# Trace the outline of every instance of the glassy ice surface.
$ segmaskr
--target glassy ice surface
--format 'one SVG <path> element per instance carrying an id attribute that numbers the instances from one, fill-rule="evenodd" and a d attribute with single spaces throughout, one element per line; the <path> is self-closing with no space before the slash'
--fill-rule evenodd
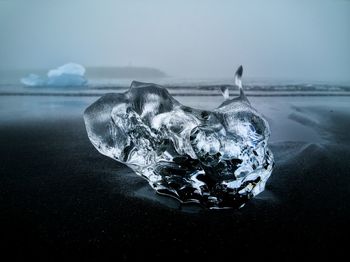
<path id="1" fill-rule="evenodd" d="M 250 104 L 243 92 L 241 80 L 243 70 L 241 66 L 237 71 L 235 77 L 235 83 L 240 89 L 240 96 L 230 100 L 228 88 L 222 88 L 223 95 L 226 100 L 214 110 L 210 111 L 194 109 L 181 104 L 170 95 L 166 89 L 159 85 L 139 82 L 132 82 L 129 91 L 122 94 L 107 94 L 103 96 L 85 110 L 84 118 L 89 139 L 99 152 L 129 166 L 139 175 L 147 179 L 149 183 L 158 193 L 174 197 L 183 202 L 196 202 L 208 208 L 215 208 L 240 207 L 252 197 L 263 191 L 267 180 L 271 174 L 274 165 L 273 156 L 267 145 L 270 132 L 268 122 Z"/>
<path id="2" fill-rule="evenodd" d="M 61 86 L 59 87 L 66 86 L 83 86 L 87 84 L 87 81 L 85 77 L 85 68 L 81 65 L 74 63 L 67 63 L 55 69 L 48 70 L 47 77 L 41 77 L 35 74 L 29 74 L 28 76 L 21 79 L 21 83 L 27 86 Z"/>

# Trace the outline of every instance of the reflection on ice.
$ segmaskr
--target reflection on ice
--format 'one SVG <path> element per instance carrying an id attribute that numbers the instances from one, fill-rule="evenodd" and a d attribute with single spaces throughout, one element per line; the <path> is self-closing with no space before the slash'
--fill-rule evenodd
<path id="1" fill-rule="evenodd" d="M 264 190 L 265 184 L 273 169 L 273 156 L 267 145 L 270 132 L 268 123 L 250 104 L 244 94 L 241 81 L 243 69 L 241 66 L 237 71 L 235 77 L 235 83 L 240 89 L 240 97 L 230 99 L 228 89 L 222 90 L 225 100 L 219 107 L 211 111 L 207 110 L 199 110 L 182 105 L 170 95 L 166 89 L 158 85 L 138 82 L 133 82 L 128 92 L 121 94 L 106 94 L 86 109 L 84 116 L 87 131 L 91 142 L 101 153 L 129 166 L 138 174 L 146 178 L 150 184 L 158 193 L 172 196 L 183 202 L 195 202 L 210 208 L 240 207 L 249 199 Z"/>

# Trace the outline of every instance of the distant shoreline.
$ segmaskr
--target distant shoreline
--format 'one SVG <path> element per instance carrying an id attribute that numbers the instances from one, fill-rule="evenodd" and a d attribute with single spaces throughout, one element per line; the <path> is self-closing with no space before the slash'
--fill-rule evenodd
<path id="1" fill-rule="evenodd" d="M 248 92 L 245 92 L 246 96 L 251 97 L 302 97 L 300 96 L 309 97 L 317 97 L 334 96 L 345 97 L 350 96 L 350 92 L 279 92 L 273 91 L 271 92 L 267 91 L 258 93 L 254 92 Z M 107 93 L 111 93 L 113 92 L 96 92 L 98 93 L 90 92 L 0 92 L 0 96 L 50 96 L 73 97 L 99 97 Z M 200 92 L 196 93 L 184 92 L 169 92 L 174 96 L 205 97 L 222 96 L 222 94 L 218 92 L 217 93 L 209 92 Z M 121 89 L 118 91 L 113 93 L 118 93 L 122 94 L 127 90 Z M 238 92 L 237 92 L 231 94 L 231 98 L 232 97 L 238 96 Z"/>

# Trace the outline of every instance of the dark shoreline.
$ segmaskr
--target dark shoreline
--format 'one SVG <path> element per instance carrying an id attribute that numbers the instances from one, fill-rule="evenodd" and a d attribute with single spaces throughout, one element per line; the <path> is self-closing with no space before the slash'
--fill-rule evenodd
<path id="1" fill-rule="evenodd" d="M 322 145 L 299 143 L 275 143 L 271 147 L 276 157 L 276 168 L 267 185 L 267 190 L 240 210 L 221 210 L 215 211 L 203 210 L 198 213 L 190 213 L 167 207 L 159 202 L 133 197 L 132 191 L 145 186 L 147 183 L 116 162 L 101 155 L 94 149 L 87 139 L 82 118 L 64 121 L 50 121 L 3 125 L 0 129 L 1 151 L 2 156 L 0 189 L 1 195 L 1 242 L 4 250 L 13 250 L 14 254 L 21 255 L 32 254 L 46 257 L 46 255 L 64 255 L 71 252 L 76 255 L 107 254 L 123 258 L 129 258 L 140 252 L 153 257 L 178 256 L 205 256 L 235 252 L 244 256 L 254 250 L 265 253 L 268 258 L 272 254 L 297 255 L 325 252 L 330 254 L 342 251 L 344 242 L 350 232 L 348 222 L 350 215 L 350 179 L 348 175 L 350 154 L 349 147 L 345 145 Z M 286 163 L 279 155 L 287 149 L 295 151 L 303 147 L 302 151 Z"/>
<path id="2" fill-rule="evenodd" d="M 340 106 L 306 106 L 298 100 L 288 112 L 289 118 L 282 122 L 273 118 L 272 111 L 265 111 L 272 124 L 272 132 L 284 132 L 301 133 L 292 141 L 277 135 L 270 143 L 270 147 L 275 156 L 276 165 L 265 191 L 239 210 L 191 210 L 178 204 L 168 205 L 166 198 L 152 194 L 145 180 L 133 174 L 131 170 L 100 154 L 94 149 L 87 137 L 82 117 L 75 113 L 70 116 L 58 115 L 48 112 L 46 117 L 21 118 L 0 123 L 0 228 L 1 250 L 13 257 L 27 258 L 33 256 L 47 259 L 75 257 L 99 258 L 109 256 L 124 260 L 141 256 L 145 258 L 192 258 L 224 257 L 227 253 L 230 258 L 243 257 L 269 258 L 273 257 L 286 258 L 320 255 L 332 257 L 346 253 L 347 241 L 350 231 L 348 223 L 350 216 L 350 145 L 347 133 L 350 128 L 350 111 L 345 99 Z M 305 136 L 303 127 L 312 129 L 320 136 L 320 140 L 311 141 L 297 141 L 296 138 Z M 276 101 L 277 113 L 288 109 L 279 107 Z M 287 120 L 297 124 L 289 127 Z M 67 111 L 70 104 L 66 102 Z M 259 105 L 256 99 L 253 104 Z M 268 99 L 268 105 L 273 103 Z"/>

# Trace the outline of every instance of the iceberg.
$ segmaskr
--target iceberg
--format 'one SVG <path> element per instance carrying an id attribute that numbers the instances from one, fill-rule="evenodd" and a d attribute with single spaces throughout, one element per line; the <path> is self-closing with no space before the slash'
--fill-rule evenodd
<path id="1" fill-rule="evenodd" d="M 49 70 L 46 78 L 33 74 L 28 75 L 28 76 L 21 79 L 21 81 L 24 85 L 31 86 L 56 86 L 60 87 L 67 86 L 84 86 L 87 84 L 87 80 L 84 75 L 86 70 L 83 66 L 75 63 L 68 63 L 55 69 Z"/>
<path id="2" fill-rule="evenodd" d="M 45 85 L 46 82 L 44 78 L 40 77 L 39 75 L 33 74 L 29 74 L 28 76 L 21 79 L 21 83 L 22 83 L 27 86 L 41 86 Z"/>
<path id="3" fill-rule="evenodd" d="M 103 96 L 87 108 L 84 113 L 84 119 L 88 136 L 91 142 L 99 152 L 130 167 L 137 174 L 147 179 L 150 185 L 157 193 L 173 197 L 184 203 L 191 202 L 198 203 L 205 207 L 212 209 L 225 208 L 238 208 L 242 206 L 250 199 L 264 190 L 266 182 L 272 173 L 274 162 L 273 155 L 267 145 L 270 134 L 270 130 L 267 120 L 253 108 L 244 94 L 241 80 L 243 68 L 239 67 L 235 76 L 235 83 L 240 89 L 240 97 L 230 98 L 228 87 L 222 90 L 225 101 L 215 109 L 211 111 L 194 109 L 183 105 L 170 95 L 164 87 L 150 83 L 132 82 L 129 90 L 122 94 L 109 93 Z"/>

